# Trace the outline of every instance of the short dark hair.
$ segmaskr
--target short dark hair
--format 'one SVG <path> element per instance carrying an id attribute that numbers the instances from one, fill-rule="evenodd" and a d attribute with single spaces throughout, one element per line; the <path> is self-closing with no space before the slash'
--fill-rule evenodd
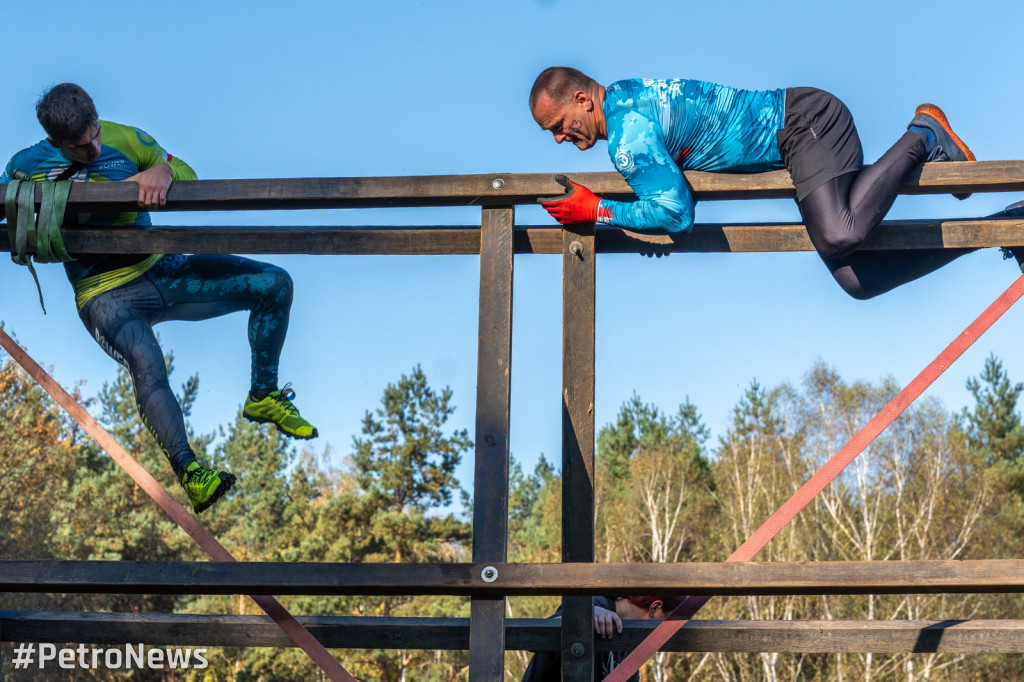
<path id="1" fill-rule="evenodd" d="M 540 95 L 543 91 L 556 102 L 568 102 L 574 92 L 581 90 L 593 94 L 597 92 L 600 86 L 596 81 L 582 72 L 572 67 L 553 66 L 542 71 L 536 79 L 530 92 L 529 105 L 532 112 Z"/>
<path id="2" fill-rule="evenodd" d="M 685 601 L 686 596 L 672 595 L 643 595 L 641 596 L 628 596 L 624 598 L 633 605 L 646 610 L 650 609 L 654 602 L 658 601 L 662 602 L 662 610 L 665 614 L 669 614 Z"/>
<path id="3" fill-rule="evenodd" d="M 93 100 L 84 89 L 74 83 L 63 83 L 53 87 L 41 96 L 36 105 L 37 118 L 48 135 L 59 143 L 63 143 L 78 139 L 89 131 L 98 120 L 98 116 Z"/>

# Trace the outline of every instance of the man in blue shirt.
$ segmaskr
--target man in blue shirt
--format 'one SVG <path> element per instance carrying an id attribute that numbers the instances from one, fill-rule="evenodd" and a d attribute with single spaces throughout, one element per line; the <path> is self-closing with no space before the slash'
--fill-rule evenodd
<path id="1" fill-rule="evenodd" d="M 598 198 L 586 188 L 565 179 L 568 194 L 542 205 L 561 223 L 597 222 L 639 232 L 670 233 L 691 231 L 694 221 L 694 203 L 682 170 L 750 172 L 787 168 L 796 187 L 796 200 L 813 245 L 840 286 L 853 297 L 865 300 L 929 273 L 971 250 L 966 248 L 893 251 L 859 251 L 862 245 L 890 208 L 904 179 L 923 161 L 974 161 L 974 154 L 952 130 L 942 110 L 930 103 L 919 106 L 906 132 L 875 164 L 865 167 L 861 145 L 850 111 L 837 97 L 816 88 L 794 88 L 758 91 L 738 89 L 704 81 L 635 79 L 617 81 L 606 88 L 578 70 L 567 67 L 549 67 L 537 77 L 530 95 L 530 108 L 536 122 L 560 143 L 568 140 L 584 151 L 605 138 L 612 162 L 638 196 L 634 203 Z"/>

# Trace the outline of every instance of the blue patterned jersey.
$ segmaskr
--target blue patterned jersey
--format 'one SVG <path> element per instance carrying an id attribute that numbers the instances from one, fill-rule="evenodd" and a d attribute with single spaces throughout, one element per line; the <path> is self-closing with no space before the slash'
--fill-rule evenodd
<path id="1" fill-rule="evenodd" d="M 754 172 L 783 168 L 775 133 L 783 127 L 785 91 L 781 89 L 762 91 L 742 90 L 700 80 L 676 79 L 668 80 L 631 79 L 615 82 L 606 88 L 603 110 L 607 126 L 609 156 L 638 197 L 633 203 L 601 199 L 597 221 L 640 232 L 686 232 L 693 228 L 694 202 L 681 170 Z"/>

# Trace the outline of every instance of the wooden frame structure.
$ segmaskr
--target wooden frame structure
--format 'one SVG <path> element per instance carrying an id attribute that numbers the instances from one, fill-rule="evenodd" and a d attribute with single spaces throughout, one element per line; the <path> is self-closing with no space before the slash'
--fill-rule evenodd
<path id="1" fill-rule="evenodd" d="M 952 592 L 1024 592 L 1024 560 L 989 561 L 627 565 L 594 563 L 594 339 L 596 259 L 598 253 L 785 251 L 813 249 L 803 227 L 795 224 L 699 224 L 689 235 L 651 237 L 591 226 L 516 226 L 515 206 L 564 191 L 549 174 L 195 181 L 174 183 L 165 210 L 226 210 L 449 206 L 480 205 L 481 226 L 381 227 L 195 227 L 105 228 L 65 225 L 64 242 L 71 253 L 479 254 L 480 298 L 472 563 L 379 565 L 246 563 L 0 562 L 0 590 L 23 592 L 94 592 L 256 594 L 458 594 L 472 597 L 470 619 L 299 618 L 327 647 L 469 649 L 471 681 L 503 680 L 505 649 L 562 649 L 564 681 L 592 680 L 594 649 L 632 649 L 653 626 L 635 623 L 613 641 L 594 642 L 590 595 L 665 592 L 708 594 L 798 594 Z M 507 546 L 513 265 L 516 252 L 563 255 L 563 374 L 562 509 L 563 564 L 507 564 Z M 1024 652 L 1024 621 L 747 622 L 698 620 L 678 633 L 666 648 L 679 651 L 906 652 Z M 56 613 L 0 611 L 0 641 L 285 646 L 292 644 L 266 617 Z M 1024 219 L 888 221 L 875 232 L 866 248 L 903 249 L 1024 245 Z M 904 194 L 1024 191 L 1024 161 L 989 162 L 925 164 L 903 186 Z M 685 173 L 697 199 L 780 198 L 794 195 L 787 172 L 758 174 Z M 66 212 L 136 210 L 136 187 L 125 183 L 74 184 Z M 562 622 L 505 619 L 505 597 L 518 594 L 553 594 L 565 597 Z M 573 178 L 610 197 L 629 198 L 629 188 L 617 173 L 584 173 Z M 6 233 L 0 233 L 0 248 L 9 249 Z"/>

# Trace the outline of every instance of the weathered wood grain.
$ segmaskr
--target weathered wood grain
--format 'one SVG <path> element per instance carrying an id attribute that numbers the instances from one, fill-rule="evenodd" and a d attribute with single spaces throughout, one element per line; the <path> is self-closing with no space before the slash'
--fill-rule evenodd
<path id="1" fill-rule="evenodd" d="M 1024 653 L 1024 620 L 764 621 L 692 620 L 663 649 L 668 651 L 777 652 L 805 653 Z M 0 642 L 60 642 L 114 645 L 145 643 L 149 646 L 207 647 L 215 646 L 286 647 L 294 644 L 265 616 L 0 611 Z M 301 616 L 297 618 L 323 645 L 333 648 L 381 648 L 467 650 L 470 636 L 469 620 L 453 618 L 394 618 Z M 539 619 L 510 619 L 506 621 L 508 650 L 544 651 L 558 648 L 559 622 Z M 626 621 L 623 633 L 610 640 L 596 639 L 595 650 L 632 650 L 657 624 L 647 621 Z"/>

